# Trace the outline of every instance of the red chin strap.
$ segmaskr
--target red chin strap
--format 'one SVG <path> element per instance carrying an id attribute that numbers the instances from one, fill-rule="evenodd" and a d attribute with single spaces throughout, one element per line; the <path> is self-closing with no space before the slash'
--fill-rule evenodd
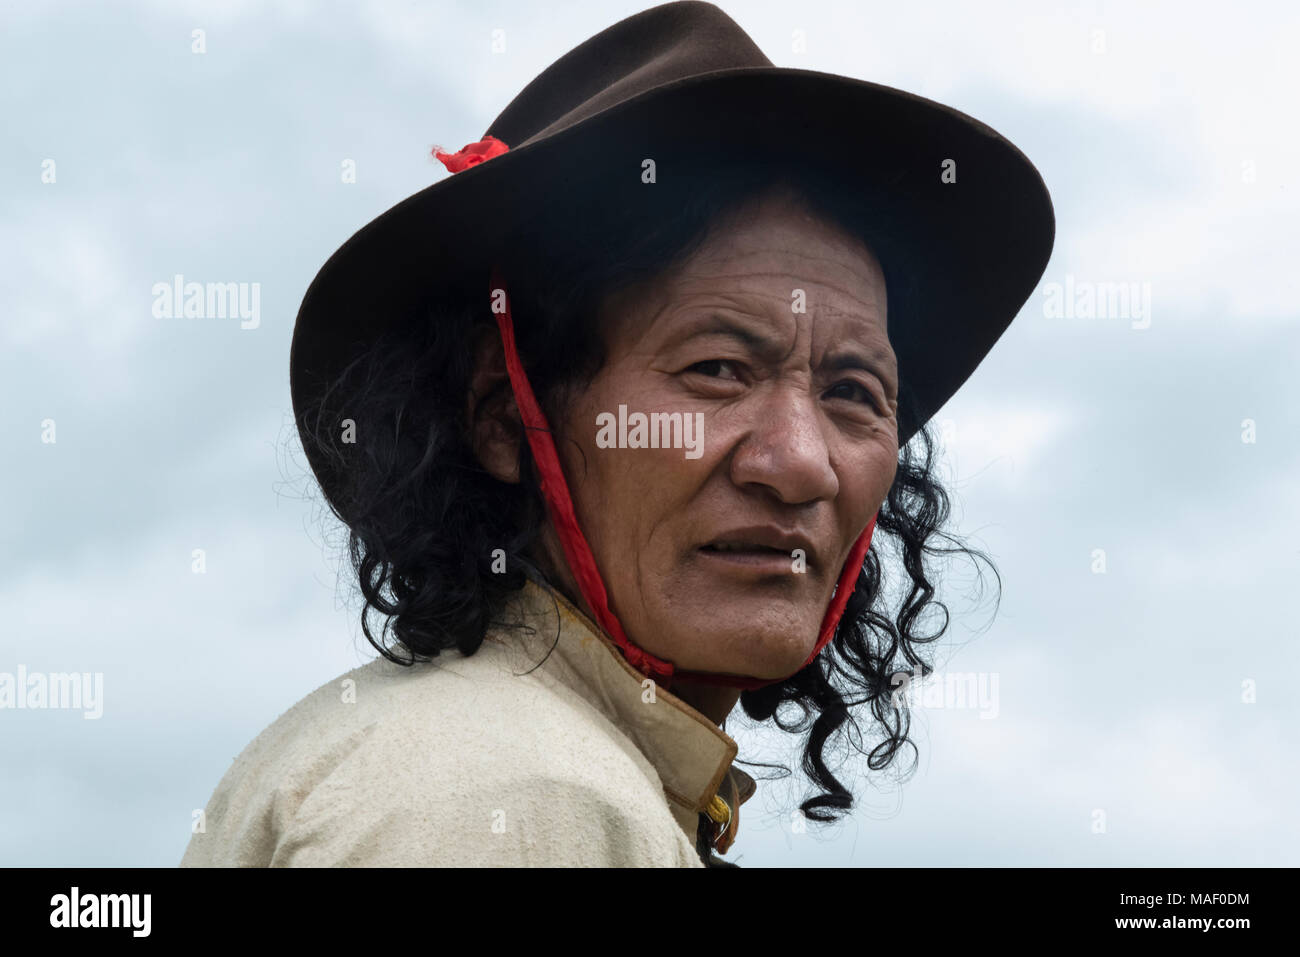
<path id="1" fill-rule="evenodd" d="M 736 675 L 677 670 L 672 663 L 652 655 L 631 642 L 609 604 L 607 592 L 588 543 L 578 523 L 548 423 L 534 395 L 517 352 L 508 299 L 499 269 L 493 266 L 491 281 L 491 303 L 503 345 L 508 375 L 541 482 L 541 490 L 568 563 L 584 599 L 600 627 L 610 636 L 632 666 L 667 690 L 675 678 L 703 684 L 748 689 L 763 687 L 786 679 L 762 679 Z M 799 670 L 811 663 L 833 637 L 864 562 L 878 516 L 877 512 L 857 539 L 844 566 L 822 624 L 815 648 Z"/>

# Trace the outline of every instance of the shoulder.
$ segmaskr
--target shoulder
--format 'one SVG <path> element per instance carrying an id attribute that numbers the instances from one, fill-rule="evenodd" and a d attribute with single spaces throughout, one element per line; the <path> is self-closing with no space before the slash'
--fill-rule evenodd
<path id="1" fill-rule="evenodd" d="M 693 865 L 694 851 L 669 810 L 657 774 L 628 738 L 589 704 L 549 678 L 543 669 L 527 675 L 514 674 L 500 650 L 488 642 L 471 657 L 450 654 L 406 668 L 380 659 L 338 677 L 298 702 L 251 742 L 222 779 L 206 809 L 206 831 L 193 837 L 181 865 L 312 866 L 648 864 Z"/>

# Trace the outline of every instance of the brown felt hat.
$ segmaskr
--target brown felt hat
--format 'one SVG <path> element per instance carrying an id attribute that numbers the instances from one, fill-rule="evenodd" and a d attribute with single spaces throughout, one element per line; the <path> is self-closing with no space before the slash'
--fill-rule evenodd
<path id="1" fill-rule="evenodd" d="M 485 131 L 506 149 L 406 198 L 358 231 L 327 260 L 308 289 L 296 320 L 290 359 L 290 384 L 296 419 L 303 431 L 315 404 L 350 362 L 397 322 L 421 321 L 420 305 L 441 278 L 471 270 L 482 273 L 485 316 L 489 307 L 486 278 L 497 248 L 557 197 L 599 194 L 599 203 L 615 204 L 648 186 L 642 182 L 643 160 L 654 157 L 660 181 L 704 155 L 719 164 L 769 156 L 795 178 L 803 174 L 831 183 L 847 205 L 869 195 L 878 230 L 908 235 L 914 250 L 904 263 L 916 296 L 905 316 L 888 315 L 888 335 L 916 407 L 899 421 L 901 446 L 957 391 L 1002 334 L 1038 283 L 1052 250 L 1055 226 L 1051 200 L 1039 172 L 1015 146 L 991 128 L 952 108 L 893 88 L 828 73 L 775 67 L 735 22 L 709 2 L 679 2 L 656 6 L 605 29 L 556 61 L 524 88 Z M 330 463 L 303 434 L 309 461 L 328 498 L 337 484 Z"/>

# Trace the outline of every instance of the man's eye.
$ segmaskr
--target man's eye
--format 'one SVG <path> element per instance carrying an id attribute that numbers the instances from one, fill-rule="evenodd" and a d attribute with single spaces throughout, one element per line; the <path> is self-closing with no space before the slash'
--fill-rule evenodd
<path id="1" fill-rule="evenodd" d="M 733 379 L 738 379 L 732 363 L 726 360 L 714 359 L 696 363 L 689 367 L 687 371 L 695 371 L 710 377 Z M 724 375 L 724 370 L 730 374 Z"/>
<path id="2" fill-rule="evenodd" d="M 863 401 L 879 411 L 881 405 L 872 391 L 856 381 L 848 380 L 834 385 L 828 392 L 832 397 Z"/>

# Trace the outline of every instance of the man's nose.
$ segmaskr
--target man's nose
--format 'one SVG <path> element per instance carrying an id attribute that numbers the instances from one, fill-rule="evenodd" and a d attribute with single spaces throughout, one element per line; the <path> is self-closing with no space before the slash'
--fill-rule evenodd
<path id="1" fill-rule="evenodd" d="M 785 504 L 801 504 L 823 499 L 833 499 L 838 492 L 838 479 L 830 461 L 830 450 L 824 430 L 830 426 L 818 409 L 816 398 L 803 390 L 789 388 L 779 390 L 764 401 L 753 403 L 747 430 L 732 458 L 731 479 L 739 486 L 758 484 L 768 486 Z"/>

